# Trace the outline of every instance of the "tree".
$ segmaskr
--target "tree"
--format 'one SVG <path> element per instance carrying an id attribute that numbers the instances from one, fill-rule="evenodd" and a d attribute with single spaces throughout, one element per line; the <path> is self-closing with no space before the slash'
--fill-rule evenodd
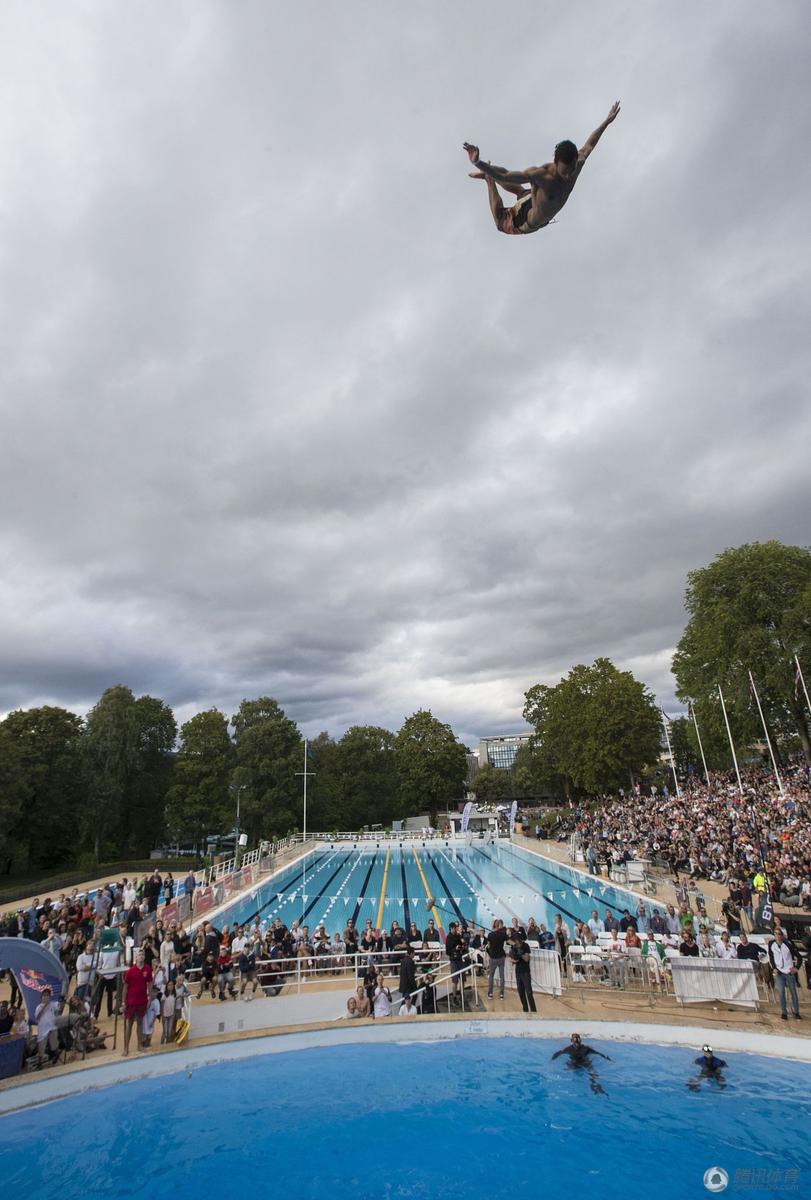
<path id="1" fill-rule="evenodd" d="M 592 666 L 577 665 L 555 687 L 536 685 L 525 694 L 524 718 L 535 728 L 542 769 L 546 774 L 563 776 L 567 797 L 573 787 L 590 794 L 614 790 L 625 784 L 648 763 L 655 761 L 660 753 L 661 716 L 653 696 L 631 673 L 619 671 L 607 658 L 598 658 Z"/>
<path id="2" fill-rule="evenodd" d="M 237 760 L 237 765 L 233 778 L 234 785 L 246 787 L 241 794 L 241 826 L 251 841 L 264 837 L 271 838 L 285 834 L 289 829 L 302 823 L 301 779 L 295 773 L 303 769 L 303 741 L 295 723 L 289 719 L 276 701 L 268 696 L 251 701 L 244 700 L 232 721 Z"/>
<path id="3" fill-rule="evenodd" d="M 722 685 L 736 741 L 749 742 L 763 737 L 758 713 L 750 698 L 748 671 L 752 671 L 770 731 L 779 742 L 798 737 L 807 761 L 811 762 L 811 743 L 803 693 L 795 694 L 795 654 L 803 664 L 811 663 L 811 550 L 770 541 L 724 550 L 709 566 L 689 572 L 684 604 L 690 617 L 673 659 L 678 697 L 703 701 L 705 719 L 711 707 L 715 711 L 714 728 L 722 723 L 717 685 Z"/>
<path id="4" fill-rule="evenodd" d="M 466 749 L 457 739 L 450 727 L 434 718 L 430 711 L 421 710 L 406 719 L 395 740 L 395 758 L 399 779 L 399 793 L 402 816 L 412 816 L 427 811 L 434 817 L 441 808 L 463 796 L 467 769 Z"/>
<path id="5" fill-rule="evenodd" d="M 76 714 L 54 705 L 11 712 L 1 725 L 16 750 L 20 774 L 18 792 L 21 807 L 20 818 L 13 827 L 11 833 L 16 859 L 20 864 L 41 867 L 60 866 L 82 847 L 66 845 L 64 829 L 59 821 L 31 819 L 32 814 L 50 814 L 65 811 L 80 812 L 84 797 L 81 745 L 83 722 Z"/>
<path id="6" fill-rule="evenodd" d="M 165 799 L 171 779 L 172 752 L 176 735 L 176 724 L 171 709 L 160 700 L 147 696 L 136 699 L 128 687 L 121 685 L 106 690 L 87 717 L 83 740 L 88 788 L 83 814 L 97 861 L 108 854 L 140 856 L 149 851 L 162 834 Z"/>
<path id="7" fill-rule="evenodd" d="M 230 777 L 236 761 L 236 751 L 229 735 L 227 717 L 216 709 L 198 713 L 183 725 L 180 732 L 180 743 L 174 767 L 172 785 L 167 796 L 167 826 L 174 840 L 192 841 L 196 846 L 203 846 L 208 835 L 224 833 L 233 826 L 234 808 L 229 791 Z"/>
<path id="8" fill-rule="evenodd" d="M 399 804 L 399 783 L 395 735 L 384 728 L 373 726 L 352 726 L 339 741 L 339 758 L 343 829 L 360 829 L 363 825 L 378 823 L 388 827 L 397 816 Z"/>
<path id="9" fill-rule="evenodd" d="M 0 726 L 0 872 L 8 874 L 19 855 L 19 840 L 15 837 L 24 809 L 23 795 L 25 783 L 25 775 L 20 747 L 3 722 Z"/>
<path id="10" fill-rule="evenodd" d="M 511 771 L 496 768 L 488 762 L 478 770 L 473 778 L 472 789 L 476 798 L 477 804 L 485 804 L 496 803 L 511 795 L 512 791 Z"/>
<path id="11" fill-rule="evenodd" d="M 352 828 L 343 821 L 342 811 L 340 753 L 339 746 L 327 732 L 322 732 L 308 743 L 308 828 L 324 831 Z M 299 791 L 303 793 L 302 780 L 298 777 Z"/>

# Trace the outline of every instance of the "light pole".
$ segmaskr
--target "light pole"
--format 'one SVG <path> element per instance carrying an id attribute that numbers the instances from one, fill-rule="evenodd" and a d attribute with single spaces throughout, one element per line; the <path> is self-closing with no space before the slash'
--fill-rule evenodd
<path id="1" fill-rule="evenodd" d="M 234 870 L 237 871 L 239 864 L 239 852 L 240 848 L 239 844 L 240 832 L 240 798 L 241 792 L 249 785 L 239 785 L 234 789 L 236 792 L 236 818 L 235 835 L 234 862 Z"/>

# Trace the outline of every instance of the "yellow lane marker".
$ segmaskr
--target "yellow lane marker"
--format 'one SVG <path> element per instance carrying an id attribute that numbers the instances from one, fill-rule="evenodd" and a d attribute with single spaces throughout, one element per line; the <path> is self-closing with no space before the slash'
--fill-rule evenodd
<path id="1" fill-rule="evenodd" d="M 414 858 L 426 892 L 426 898 L 430 900 L 431 896 L 428 884 L 415 848 L 413 848 Z M 443 930 L 441 919 L 435 906 L 430 909 L 436 925 L 439 930 Z"/>
<path id="2" fill-rule="evenodd" d="M 380 929 L 382 926 L 382 922 L 387 879 L 391 852 L 390 846 L 387 851 L 384 869 L 384 873 L 382 882 L 380 899 L 375 928 Z"/>

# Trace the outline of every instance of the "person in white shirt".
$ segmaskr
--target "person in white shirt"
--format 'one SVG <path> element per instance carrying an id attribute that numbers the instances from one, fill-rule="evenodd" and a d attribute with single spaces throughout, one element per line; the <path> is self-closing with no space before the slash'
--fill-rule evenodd
<path id="1" fill-rule="evenodd" d="M 114 1002 L 117 992 L 117 972 L 114 968 L 118 967 L 120 963 L 120 952 L 116 950 L 105 950 L 99 954 L 98 971 L 101 982 L 96 994 L 95 1018 L 98 1019 L 103 997 L 106 992 L 107 999 L 107 1016 L 111 1017 L 113 1013 Z"/>
<path id="2" fill-rule="evenodd" d="M 37 1026 L 37 1053 L 38 1067 L 42 1066 L 47 1052 L 54 1056 L 58 1053 L 58 1040 L 56 1028 L 57 1004 L 53 1002 L 51 989 L 46 987 L 42 990 L 40 1003 L 35 1012 L 34 1022 Z"/>
<path id="3" fill-rule="evenodd" d="M 717 958 L 724 960 L 737 959 L 737 949 L 732 943 L 730 936 L 728 932 L 723 932 L 717 941 L 715 947 Z"/>
<path id="4" fill-rule="evenodd" d="M 232 955 L 236 960 L 248 944 L 248 939 L 245 935 L 243 927 L 239 925 L 236 935 L 231 944 L 231 949 Z"/>
<path id="5" fill-rule="evenodd" d="M 597 910 L 592 910 L 591 916 L 587 924 L 592 934 L 596 939 L 597 935 L 605 932 L 605 925 L 603 920 L 599 916 Z"/>
<path id="6" fill-rule="evenodd" d="M 774 969 L 781 1009 L 781 1018 L 787 1021 L 786 989 L 790 992 L 792 1003 L 792 1009 L 795 1019 L 800 1019 L 797 985 L 797 971 L 791 951 L 785 940 L 782 929 L 775 929 L 775 940 L 769 944 L 769 957 Z"/>
<path id="7" fill-rule="evenodd" d="M 382 983 L 376 990 L 374 996 L 374 1004 L 373 1009 L 375 1019 L 387 1017 L 391 1016 L 392 1006 L 391 992 L 388 987 Z"/>
<path id="8" fill-rule="evenodd" d="M 94 944 L 92 940 L 87 942 L 82 952 L 76 959 L 77 981 L 76 994 L 82 999 L 86 999 L 89 989 L 90 975 L 94 959 Z"/>
<path id="9" fill-rule="evenodd" d="M 136 892 L 134 884 L 128 880 L 124 880 L 123 885 L 123 895 L 122 906 L 124 911 L 129 911 L 136 898 Z"/>
<path id="10" fill-rule="evenodd" d="M 157 988 L 153 987 L 150 988 L 149 999 L 145 1013 L 142 1019 L 142 1046 L 146 1047 L 150 1046 L 155 1023 L 161 1017 L 161 998 Z"/>
<path id="11" fill-rule="evenodd" d="M 412 1017 L 419 1015 L 416 1006 L 414 1005 L 412 997 L 409 994 L 401 1005 L 399 1011 L 399 1016 Z"/>

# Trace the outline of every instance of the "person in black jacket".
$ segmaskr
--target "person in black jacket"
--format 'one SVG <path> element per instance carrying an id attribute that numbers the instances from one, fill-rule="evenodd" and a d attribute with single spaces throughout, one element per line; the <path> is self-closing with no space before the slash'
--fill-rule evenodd
<path id="1" fill-rule="evenodd" d="M 489 968 L 487 998 L 493 999 L 493 986 L 496 973 L 498 970 L 500 985 L 500 999 L 504 999 L 506 948 L 507 932 L 504 927 L 504 922 L 497 918 L 487 939 L 487 949 L 490 961 Z"/>
<path id="2" fill-rule="evenodd" d="M 417 989 L 415 954 L 413 947 L 409 945 L 400 961 L 399 976 L 399 989 L 403 998 L 414 993 Z M 414 998 L 416 1004 L 419 998 Z"/>
<path id="3" fill-rule="evenodd" d="M 463 970 L 464 948 L 464 943 L 459 931 L 457 923 L 453 920 L 449 925 L 445 945 L 445 950 L 449 960 L 450 969 L 452 974 L 452 998 L 457 998 L 459 990 L 459 982 L 462 977 L 459 973 Z"/>
<path id="4" fill-rule="evenodd" d="M 514 965 L 516 984 L 523 1010 L 533 1012 L 537 1011 L 532 989 L 531 972 L 531 950 L 525 935 L 511 938 L 511 958 Z"/>

